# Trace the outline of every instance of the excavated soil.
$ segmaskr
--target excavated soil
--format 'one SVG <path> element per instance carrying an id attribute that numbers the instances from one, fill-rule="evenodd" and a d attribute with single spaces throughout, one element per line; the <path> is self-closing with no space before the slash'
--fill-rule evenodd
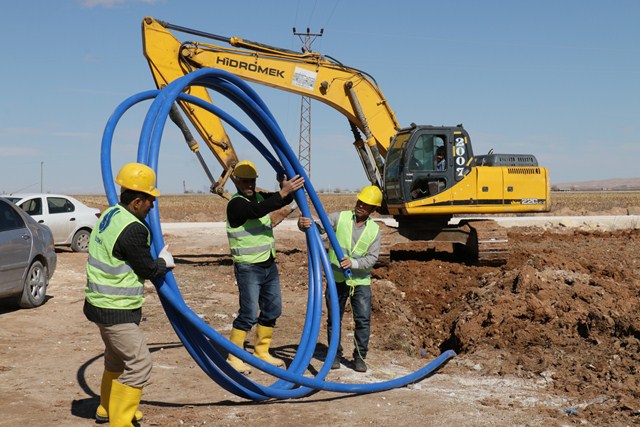
<path id="1" fill-rule="evenodd" d="M 569 398 L 585 417 L 596 425 L 624 425 L 640 421 L 640 377 L 637 372 L 640 359 L 640 265 L 638 258 L 640 230 L 588 233 L 579 231 L 551 232 L 531 228 L 509 231 L 513 251 L 507 264 L 499 268 L 469 266 L 453 262 L 446 253 L 437 254 L 430 260 L 403 260 L 375 270 L 374 276 L 379 280 L 374 308 L 380 322 L 392 326 L 380 346 L 391 349 L 406 347 L 409 353 L 421 348 L 431 355 L 450 348 L 479 365 L 478 371 L 491 376 L 512 376 L 531 379 L 544 378 L 549 391 Z"/>
<path id="2" fill-rule="evenodd" d="M 148 284 L 142 327 L 154 357 L 153 382 L 145 389 L 141 406 L 146 418 L 140 425 L 169 426 L 191 425 L 262 426 L 266 423 L 285 426 L 312 425 L 371 425 L 562 426 L 566 425 L 617 426 L 640 424 L 640 377 L 637 372 L 640 359 L 640 229 L 618 231 L 523 227 L 507 229 L 512 248 L 508 262 L 503 266 L 479 267 L 455 260 L 448 245 L 397 244 L 391 253 L 391 261 L 378 263 L 373 272 L 372 332 L 367 374 L 355 373 L 346 359 L 341 369 L 329 373 L 330 381 L 367 383 L 387 380 L 417 370 L 445 350 L 454 350 L 458 355 L 433 376 L 411 386 L 375 394 L 354 396 L 320 391 L 302 399 L 251 403 L 221 389 L 196 366 L 170 326 L 153 285 Z M 98 400 L 102 345 L 95 326 L 85 320 L 82 311 L 85 255 L 59 249 L 59 268 L 51 282 L 48 302 L 32 311 L 0 306 L 0 425 L 90 426 Z M 192 310 L 226 336 L 237 307 L 237 294 L 223 229 L 187 228 L 164 233 L 177 262 L 174 272 L 185 300 Z M 284 305 L 274 336 L 274 354 L 290 362 L 300 338 L 306 307 L 307 276 L 304 234 L 284 225 L 276 229 Z M 321 365 L 326 347 L 323 325 L 311 373 Z M 345 355 L 351 355 L 349 312 L 343 321 Z M 275 380 L 258 371 L 250 377 L 268 386 Z"/>

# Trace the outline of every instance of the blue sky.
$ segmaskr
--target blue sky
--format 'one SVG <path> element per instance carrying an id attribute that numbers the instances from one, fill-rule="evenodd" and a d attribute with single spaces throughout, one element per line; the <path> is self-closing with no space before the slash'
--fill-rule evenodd
<path id="1" fill-rule="evenodd" d="M 508 1 L 492 0 L 372 2 L 356 0 L 292 1 L 86 0 L 29 0 L 4 2 L 0 21 L 3 65 L 0 72 L 3 89 L 0 117 L 0 194 L 21 191 L 78 194 L 103 193 L 99 160 L 102 131 L 113 110 L 129 96 L 155 87 L 141 48 L 141 20 L 147 15 L 179 25 L 225 36 L 235 36 L 298 51 L 301 40 L 292 34 L 292 28 L 317 30 L 324 28 L 324 36 L 314 42 L 314 49 L 374 76 L 402 125 L 417 124 L 452 125 L 463 123 L 470 134 L 476 155 L 489 151 L 535 154 L 540 164 L 549 168 L 552 184 L 578 181 L 639 177 L 640 142 L 640 2 L 636 0 L 570 0 Z M 352 137 L 345 118 L 324 104 L 312 102 L 312 180 L 317 189 L 356 189 L 368 183 L 351 143 Z M 171 126 L 162 142 L 158 187 L 164 192 L 207 191 L 209 184 L 197 161 Z M 254 85 L 274 114 L 295 152 L 299 137 L 300 97 Z M 135 160 L 139 134 L 148 104 L 132 109 L 118 127 L 113 155 L 114 166 Z M 233 139 L 240 156 L 255 159 L 263 172 L 259 184 L 268 189 L 276 184 L 247 142 Z M 213 156 L 204 154 L 215 177 L 221 171 Z M 177 34 L 183 40 L 194 37 Z"/>

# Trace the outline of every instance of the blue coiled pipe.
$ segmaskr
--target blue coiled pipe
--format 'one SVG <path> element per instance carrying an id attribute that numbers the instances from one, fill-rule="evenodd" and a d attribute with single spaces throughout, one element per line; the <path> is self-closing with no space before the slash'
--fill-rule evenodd
<path id="1" fill-rule="evenodd" d="M 421 369 L 413 373 L 393 380 L 370 384 L 350 384 L 324 381 L 338 348 L 339 333 L 332 334 L 324 364 L 314 378 L 303 376 L 312 359 L 320 330 L 323 299 L 322 294 L 323 271 L 327 279 L 333 330 L 340 331 L 336 289 L 330 263 L 318 229 L 314 224 L 306 233 L 309 270 L 308 300 L 305 320 L 296 355 L 287 369 L 274 367 L 233 344 L 193 312 L 184 302 L 172 270 L 163 279 L 154 281 L 163 307 L 176 333 L 189 353 L 207 375 L 228 391 L 246 399 L 257 400 L 298 398 L 317 390 L 347 393 L 372 393 L 399 387 L 424 379 L 442 366 L 456 354 L 451 350 L 446 351 Z M 327 216 L 311 182 L 288 144 L 270 111 L 254 90 L 235 75 L 216 69 L 200 69 L 174 81 L 163 89 L 143 92 L 128 98 L 118 106 L 107 122 L 103 136 L 101 150 L 102 177 L 109 205 L 119 203 L 113 179 L 111 155 L 113 134 L 119 121 L 128 109 L 140 102 L 153 99 L 143 124 L 138 148 L 137 161 L 149 165 L 158 173 L 159 151 L 164 127 L 171 107 L 177 99 L 199 106 L 216 115 L 243 135 L 265 158 L 277 173 L 292 177 L 298 174 L 305 178 L 305 189 L 339 258 L 343 255 Z M 233 102 L 255 123 L 269 143 L 276 156 L 242 124 L 219 108 L 199 98 L 185 94 L 184 89 L 190 86 L 203 86 L 219 93 Z M 219 347 L 278 379 L 267 387 L 257 383 L 233 369 L 219 351 Z M 152 253 L 156 256 L 164 244 L 159 216 L 161 197 L 147 218 L 152 237 Z M 312 217 L 304 192 L 302 188 L 293 195 L 303 216 Z"/>

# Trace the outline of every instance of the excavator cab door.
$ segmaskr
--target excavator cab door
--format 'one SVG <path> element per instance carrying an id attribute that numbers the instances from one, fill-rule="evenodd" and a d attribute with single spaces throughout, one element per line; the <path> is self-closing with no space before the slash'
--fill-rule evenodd
<path id="1" fill-rule="evenodd" d="M 385 187 L 387 198 L 390 202 L 396 201 L 404 203 L 435 196 L 453 186 L 469 172 L 469 160 L 472 156 L 471 148 L 466 131 L 460 127 L 443 127 L 423 126 L 414 128 L 409 132 L 402 132 L 397 135 L 388 152 L 385 170 Z"/>
<path id="2" fill-rule="evenodd" d="M 406 202 L 434 196 L 449 188 L 452 184 L 449 171 L 450 167 L 447 161 L 447 156 L 450 152 L 448 143 L 449 137 L 446 132 L 433 133 L 429 130 L 421 132 L 416 132 L 407 147 L 403 173 L 404 193 Z"/>

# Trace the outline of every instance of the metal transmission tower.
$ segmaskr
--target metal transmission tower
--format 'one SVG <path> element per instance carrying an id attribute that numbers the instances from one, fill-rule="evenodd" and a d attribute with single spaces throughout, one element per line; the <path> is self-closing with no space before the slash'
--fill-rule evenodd
<path id="1" fill-rule="evenodd" d="M 307 96 L 302 96 L 301 100 L 300 119 L 300 128 L 299 147 L 298 158 L 302 166 L 310 179 L 311 175 L 311 99 Z M 312 45 L 316 38 L 322 36 L 323 30 L 322 28 L 319 33 L 311 33 L 308 27 L 306 33 L 302 32 L 297 32 L 295 26 L 292 33 L 298 36 L 302 42 L 302 52 L 310 52 Z"/>

